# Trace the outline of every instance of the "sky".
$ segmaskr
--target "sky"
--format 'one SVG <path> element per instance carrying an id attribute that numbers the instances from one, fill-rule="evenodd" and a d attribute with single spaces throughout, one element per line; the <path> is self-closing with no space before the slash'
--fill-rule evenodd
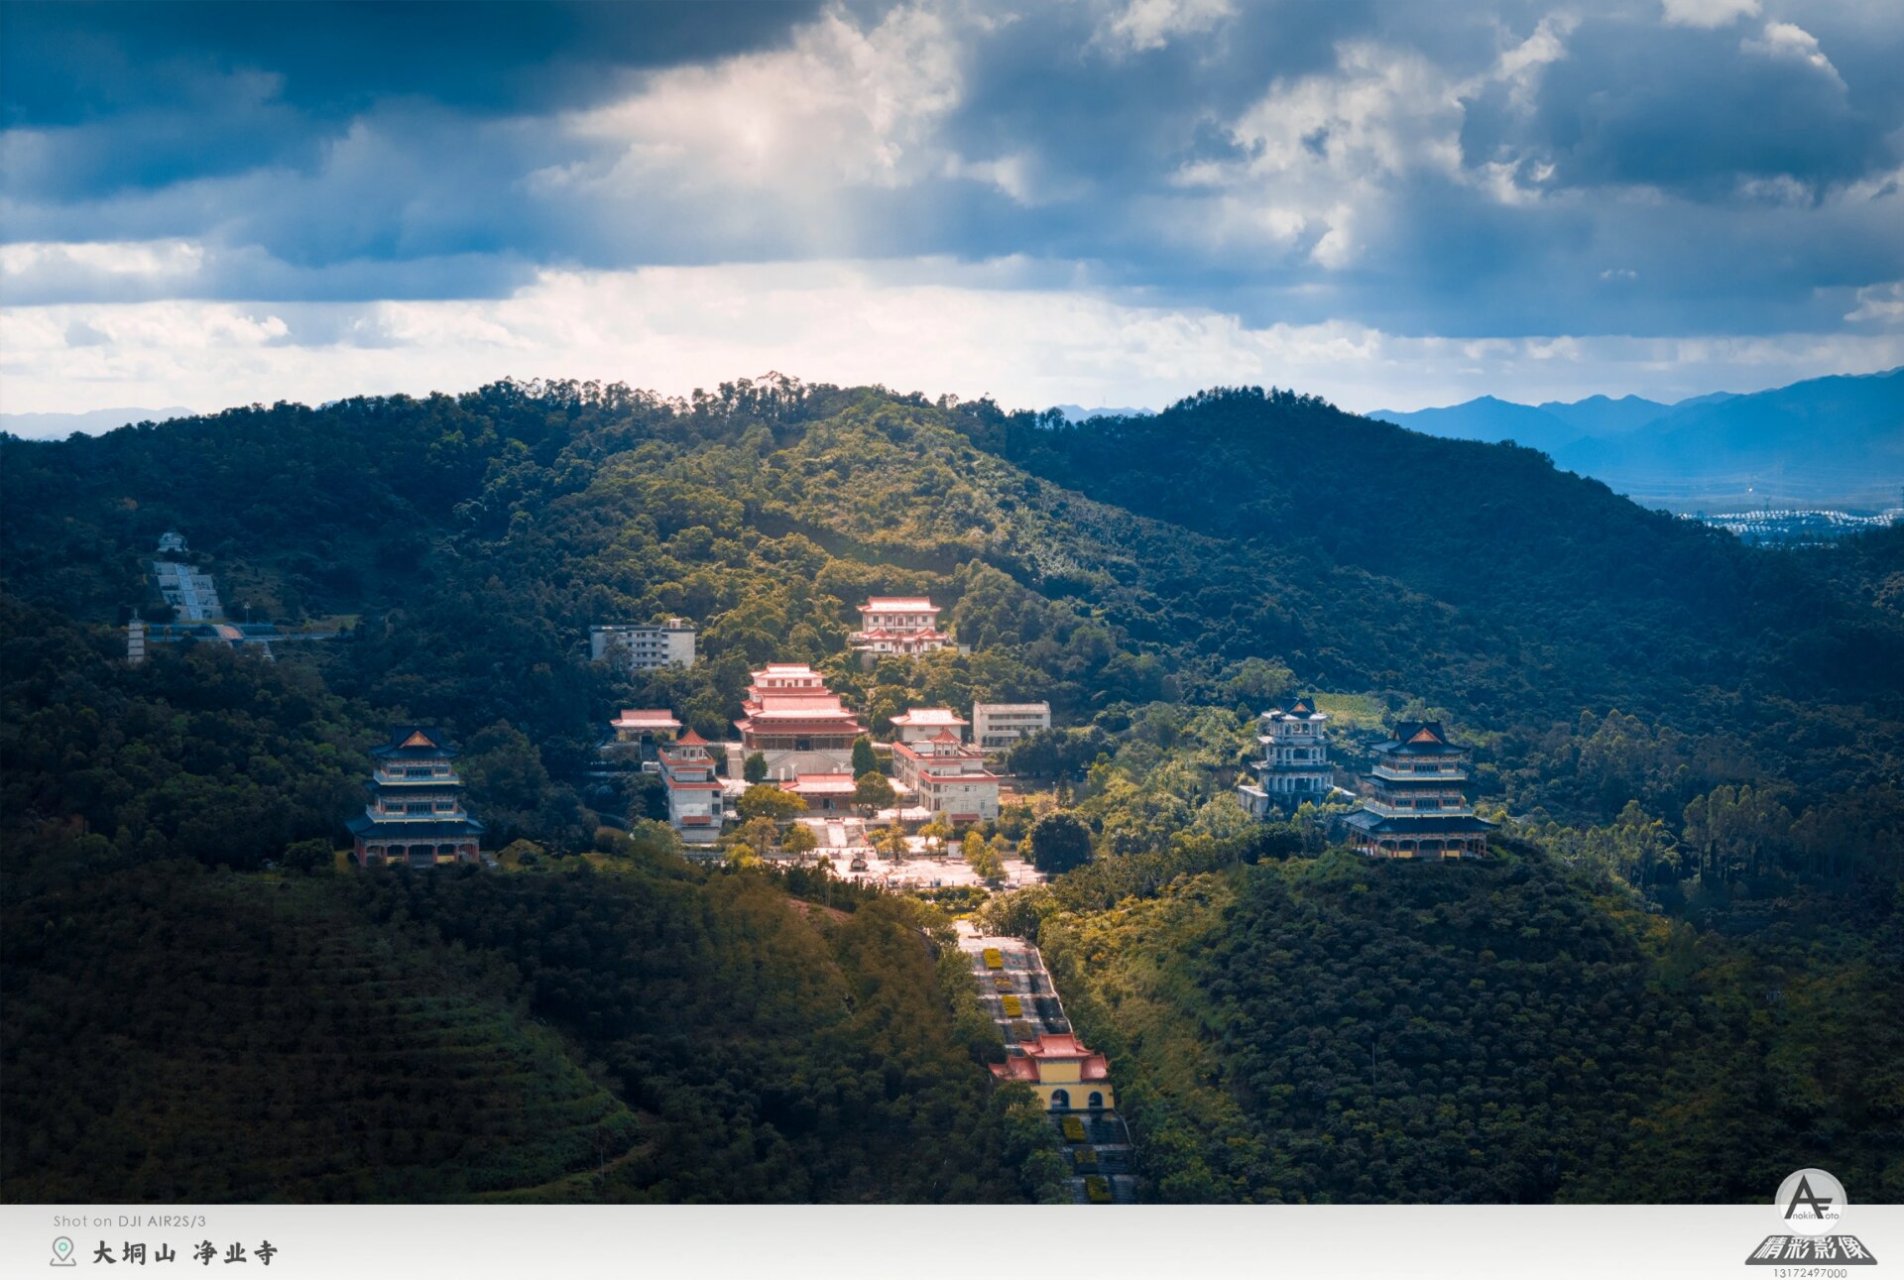
<path id="1" fill-rule="evenodd" d="M 46 4 L 0 3 L 0 413 L 327 400 L 354 394 L 467 390 L 505 377 L 615 380 L 673 395 L 764 372 L 1041 407 L 1062 403 L 1158 407 L 1210 385 L 1291 386 L 1356 410 L 1421 408 L 1487 394 L 1526 401 L 1635 393 L 1665 400 L 1904 365 L 1904 5 L 1891 0 L 1445 0 L 918 0 L 914 3 Z"/>

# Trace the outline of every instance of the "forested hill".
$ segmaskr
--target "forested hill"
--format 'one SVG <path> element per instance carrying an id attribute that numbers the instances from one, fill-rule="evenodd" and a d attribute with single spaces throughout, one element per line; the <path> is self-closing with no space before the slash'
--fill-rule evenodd
<path id="1" fill-rule="evenodd" d="M 1896 894 L 1904 866 L 1904 529 L 1800 554 L 1756 550 L 1625 502 L 1527 450 L 1429 439 L 1315 401 L 1253 390 L 1204 393 L 1150 420 L 1004 414 L 988 403 L 778 380 L 726 386 L 683 403 L 611 386 L 502 383 L 458 395 L 242 409 L 45 444 L 0 437 L 0 1192 L 19 1198 L 1027 1199 L 1050 1193 L 1053 1164 L 1018 1097 L 988 1091 L 968 974 L 935 969 L 919 934 L 943 923 L 905 900 L 847 900 L 852 920 L 795 914 L 816 883 L 740 868 L 690 868 L 665 826 L 640 819 L 653 787 L 637 776 L 619 791 L 587 776 L 616 706 L 668 706 L 707 737 L 728 737 L 750 670 L 767 660 L 812 661 L 878 732 L 908 706 L 1049 700 L 1059 727 L 1012 754 L 1088 827 L 1095 860 L 1041 889 L 999 899 L 1007 915 L 1049 929 L 1057 962 L 1080 980 L 1079 1025 L 1128 1067 L 1133 1118 L 1159 1193 L 1187 1198 L 1474 1198 L 1666 1194 L 1608 1176 L 1648 1143 L 1669 1145 L 1688 1107 L 1714 1120 L 1702 1152 L 1737 1152 L 1736 1111 L 1716 1081 L 1741 1078 L 1769 1023 L 1790 1055 L 1863 1033 L 1812 1016 L 1897 988 Z M 1254 714 L 1296 687 L 1320 691 L 1352 765 L 1384 720 L 1439 716 L 1475 748 L 1479 799 L 1525 819 L 1482 867 L 1362 866 L 1313 829 L 1252 824 L 1231 794 Z M 327 877 L 368 753 L 394 723 L 440 725 L 505 871 Z M 118 628 L 134 609 L 159 616 L 144 571 L 161 532 L 188 537 L 223 600 L 284 625 L 324 622 L 267 664 L 213 645 L 159 646 L 138 668 Z M 1861 1040 L 1845 1076 L 1779 1113 L 1849 1168 L 1883 1166 L 1900 1140 L 1890 1033 Z M 870 593 L 931 594 L 967 652 L 862 666 L 846 650 L 856 605 Z M 690 669 L 623 675 L 587 659 L 587 626 L 684 614 L 702 659 Z M 1505 1124 L 1562 1137 L 1481 1173 L 1470 1151 Z M 1683 1061 L 1662 1096 L 1636 1072 Z M 391 1087 L 325 1064 L 373 1061 Z"/>
<path id="2" fill-rule="evenodd" d="M 1536 450 L 1431 437 L 1346 413 L 1312 396 L 1250 390 L 1203 392 L 1157 415 L 1066 423 L 1018 418 L 979 434 L 992 447 L 1029 469 L 1098 499 L 1212 536 L 1276 548 L 1313 574 L 1351 565 L 1454 607 L 1452 624 L 1524 661 L 1511 663 L 1530 679 L 1545 676 L 1554 705 L 1612 703 L 1667 712 L 1698 689 L 1793 697 L 1896 698 L 1904 688 L 1904 662 L 1895 612 L 1876 612 L 1819 584 L 1815 565 L 1797 557 L 1763 555 L 1704 525 L 1639 508 L 1598 483 L 1558 471 Z"/>
<path id="3" fill-rule="evenodd" d="M 685 404 L 595 384 L 498 384 L 458 397 L 351 399 L 317 409 L 284 404 L 52 443 L 5 442 L 0 479 L 4 589 L 15 598 L 100 623 L 147 604 L 140 560 L 165 528 L 183 529 L 229 600 L 273 617 L 344 613 L 369 617 L 332 682 L 375 703 L 472 729 L 504 717 L 543 740 L 583 740 L 613 694 L 574 655 L 588 623 L 683 612 L 699 622 L 709 669 L 677 692 L 704 733 L 724 731 L 749 662 L 834 657 L 865 591 L 929 590 L 978 656 L 951 677 L 965 694 L 1047 697 L 1074 719 L 1120 701 L 1247 702 L 1237 674 L 1249 659 L 1284 662 L 1302 682 L 1416 699 L 1469 728 L 1503 733 L 1503 761 L 1526 757 L 1546 734 L 1616 710 L 1714 745 L 1683 783 L 1774 777 L 1836 788 L 1882 779 L 1904 721 L 1904 614 L 1887 583 L 1903 562 L 1895 539 L 1801 556 L 1745 548 L 1725 535 L 1639 508 L 1523 449 L 1428 438 L 1285 392 L 1210 391 L 1154 416 L 1067 424 L 1059 417 L 776 380 L 734 384 Z"/>

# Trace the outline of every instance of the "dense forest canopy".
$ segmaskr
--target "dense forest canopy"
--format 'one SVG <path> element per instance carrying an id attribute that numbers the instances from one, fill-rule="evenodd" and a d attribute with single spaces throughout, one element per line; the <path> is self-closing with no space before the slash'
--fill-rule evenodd
<path id="1" fill-rule="evenodd" d="M 1764 1036 L 1744 992 L 1769 965 L 1863 994 L 1898 975 L 1894 909 L 1904 836 L 1904 528 L 1797 552 L 1768 551 L 1634 505 L 1524 449 L 1421 437 L 1285 391 L 1211 390 L 1153 417 L 1089 421 L 772 377 L 677 401 L 597 383 L 498 383 L 472 393 L 253 407 L 48 444 L 0 437 L 0 802 L 8 903 L 6 1075 L 72 1069 L 75 1115 L 240 1127 L 263 1115 L 316 1135 L 342 1100 L 236 1048 L 270 1032 L 337 1054 L 370 1036 L 394 1069 L 450 1072 L 459 1053 L 507 1055 L 568 1118 L 513 1167 L 497 1163 L 519 1117 L 453 1144 L 480 1091 L 388 1095 L 402 1149 L 330 1133 L 372 1176 L 299 1164 L 267 1143 L 197 1183 L 157 1148 L 57 1127 L 10 1084 L 5 1109 L 37 1136 L 8 1148 L 8 1194 L 71 1194 L 66 1149 L 113 1169 L 115 1195 L 211 1195 L 260 1178 L 288 1198 L 479 1194 L 681 1199 L 1023 1198 L 1044 1195 L 1035 1135 L 972 1067 L 960 1001 L 893 903 L 818 926 L 784 904 L 807 887 L 685 866 L 638 824 L 655 797 L 590 780 L 586 769 L 614 707 L 665 705 L 708 738 L 727 737 L 751 669 L 768 660 L 814 662 L 877 733 L 908 706 L 1048 699 L 1057 723 L 1013 752 L 1010 767 L 1068 809 L 1061 879 L 1000 909 L 1085 975 L 1081 1021 L 1138 1073 L 1132 1110 L 1154 1189 L 1178 1198 L 1584 1198 L 1657 1193 L 1611 1177 L 1605 1123 L 1670 1146 L 1668 1106 L 1704 1107 L 1714 1160 L 1738 1154 L 1708 1071 L 1736 1077 Z M 1502 864 L 1434 886 L 1332 863 L 1315 828 L 1254 825 L 1231 797 L 1259 711 L 1294 689 L 1317 690 L 1350 768 L 1396 718 L 1442 718 L 1475 752 L 1479 803 L 1516 833 Z M 417 880 L 322 875 L 386 730 L 435 723 L 462 745 L 473 806 L 530 873 Z M 124 620 L 165 614 L 143 564 L 164 531 L 181 531 L 233 610 L 336 637 L 279 643 L 275 663 L 205 644 L 159 646 L 142 667 L 124 663 Z M 235 1063 L 228 1088 L 186 1104 L 167 1081 L 163 1029 L 199 1023 L 247 938 L 272 957 L 258 985 L 305 984 L 297 1001 L 239 1003 L 255 1026 L 193 1035 Z M 1898 1158 L 1899 1083 L 1880 1071 L 1782 1122 L 1875 1171 Z M 844 652 L 856 604 L 872 593 L 930 594 L 964 649 L 863 667 Z M 182 1004 L 92 1005 L 67 1045 L 41 1016 L 130 946 L 153 984 L 184 947 L 200 987 Z M 589 625 L 692 618 L 702 660 L 635 676 L 588 660 Z M 1549 1001 L 1522 1029 L 1535 1051 L 1579 1067 L 1532 1087 L 1496 1063 L 1466 1085 L 1446 1079 L 1510 1011 Z M 121 1018 L 150 1082 L 140 1093 L 95 1074 L 97 1038 Z M 1464 1153 L 1519 1126 L 1553 1136 L 1482 1173 Z M 1191 1149 L 1211 1116 L 1236 1129 L 1229 1157 Z M 626 815 L 638 838 L 594 851 L 602 814 Z M 1357 1036 L 1378 1040 L 1371 1092 L 1355 1095 Z M 1779 1044 L 1844 1033 L 1807 1013 Z M 1013 811 L 987 836 L 1030 840 L 1032 814 Z M 368 952 L 405 967 L 409 988 L 382 986 Z M 711 1125 L 734 1138 L 718 1155 L 681 1136 Z M 717 1010 L 740 963 L 760 989 Z M 416 1009 L 472 1030 L 432 1040 Z M 1159 1050 L 1209 1063 L 1216 1082 L 1186 1074 Z M 1434 982 L 1386 997 L 1395 967 Z M 1329 1017 L 1289 995 L 1337 990 Z M 931 1097 L 931 1125 L 902 1113 Z"/>

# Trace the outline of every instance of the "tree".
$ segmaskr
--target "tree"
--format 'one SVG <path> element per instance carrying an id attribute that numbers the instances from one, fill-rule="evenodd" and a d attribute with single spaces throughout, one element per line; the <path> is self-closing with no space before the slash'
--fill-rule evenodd
<path id="1" fill-rule="evenodd" d="M 879 771 L 877 757 L 869 737 L 861 735 L 854 740 L 851 756 L 851 769 L 855 777 Z"/>
<path id="2" fill-rule="evenodd" d="M 988 848 L 986 842 L 977 830 L 968 830 L 961 841 L 960 854 L 963 860 L 970 864 L 974 864 L 976 859 Z"/>
<path id="3" fill-rule="evenodd" d="M 779 827 L 771 818 L 757 817 L 744 822 L 725 839 L 730 848 L 730 861 L 732 861 L 731 851 L 737 849 L 758 858 L 764 857 L 774 847 L 779 835 Z"/>
<path id="4" fill-rule="evenodd" d="M 963 853 L 966 861 L 980 878 L 988 883 L 995 883 L 1003 879 L 1005 872 L 1002 855 L 996 847 L 978 837 L 976 832 L 969 832 L 965 838 Z"/>
<path id="5" fill-rule="evenodd" d="M 889 780 L 882 774 L 875 772 L 868 772 L 857 775 L 853 803 L 861 812 L 864 817 L 870 818 L 879 810 L 893 807 L 897 801 L 897 793 Z"/>
<path id="6" fill-rule="evenodd" d="M 936 815 L 921 828 L 919 834 L 927 840 L 928 847 L 943 855 L 946 841 L 952 836 L 952 828 L 943 815 Z"/>
<path id="7" fill-rule="evenodd" d="M 895 823 L 871 832 L 868 837 L 869 843 L 879 852 L 895 863 L 904 861 L 907 850 L 905 835 L 899 824 Z"/>
<path id="8" fill-rule="evenodd" d="M 767 763 L 763 754 L 757 751 L 747 755 L 743 764 L 743 776 L 745 781 L 751 784 L 765 782 L 767 775 Z"/>
<path id="9" fill-rule="evenodd" d="M 1032 828 L 1029 837 L 1033 864 L 1046 875 L 1059 875 L 1091 861 L 1092 849 L 1089 829 L 1077 818 L 1067 811 L 1057 811 L 1043 816 Z"/>
<path id="10" fill-rule="evenodd" d="M 332 871 L 335 866 L 335 858 L 329 841 L 319 838 L 294 842 L 285 849 L 282 862 L 286 869 L 309 875 Z"/>
<path id="11" fill-rule="evenodd" d="M 737 808 L 743 820 L 765 818 L 777 823 L 793 819 L 806 811 L 806 805 L 800 797 L 769 783 L 757 783 L 748 787 L 739 800 Z"/>
<path id="12" fill-rule="evenodd" d="M 787 853 L 803 858 L 813 852 L 818 846 L 818 840 L 811 827 L 803 823 L 796 822 L 790 827 L 782 841 L 782 849 Z"/>

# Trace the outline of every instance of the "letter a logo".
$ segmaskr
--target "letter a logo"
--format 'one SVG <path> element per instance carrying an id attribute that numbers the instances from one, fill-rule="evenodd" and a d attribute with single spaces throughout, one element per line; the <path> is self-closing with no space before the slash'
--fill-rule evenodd
<path id="1" fill-rule="evenodd" d="M 1837 1228 L 1849 1203 L 1841 1182 L 1830 1173 L 1816 1168 L 1806 1168 L 1794 1172 L 1782 1182 L 1774 1203 L 1787 1230 L 1803 1236 L 1817 1236 L 1829 1234 Z"/>
<path id="2" fill-rule="evenodd" d="M 1812 1190 L 1807 1176 L 1801 1175 L 1798 1185 L 1793 1194 L 1785 1215 L 1786 1219 L 1790 1219 L 1801 1203 L 1808 1205 L 1814 1218 L 1823 1219 L 1826 1215 L 1825 1207 L 1833 1203 L 1833 1196 L 1817 1196 Z"/>

